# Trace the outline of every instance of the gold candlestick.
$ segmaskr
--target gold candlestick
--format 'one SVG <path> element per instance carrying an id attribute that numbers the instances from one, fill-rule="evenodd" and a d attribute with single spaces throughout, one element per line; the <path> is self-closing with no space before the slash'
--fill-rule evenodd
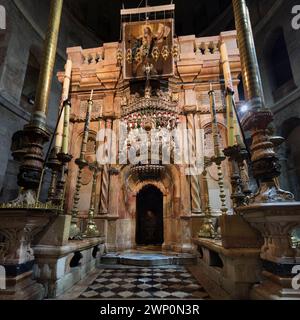
<path id="1" fill-rule="evenodd" d="M 93 103 L 93 99 L 92 101 L 93 95 L 93 89 L 91 92 L 90 98 L 88 101 L 88 105 L 86 117 L 85 125 L 82 142 L 80 155 L 79 159 L 76 160 L 78 164 L 78 162 L 82 162 L 86 164 L 85 156 L 87 148 L 87 145 L 89 133 L 90 120 L 92 111 Z"/>
<path id="2" fill-rule="evenodd" d="M 83 168 L 87 166 L 88 164 L 85 158 L 86 151 L 88 139 L 90 122 L 91 115 L 93 103 L 93 91 L 92 89 L 90 98 L 88 101 L 88 106 L 87 110 L 84 130 L 82 143 L 81 148 L 80 157 L 74 162 L 78 165 L 79 169 L 77 178 L 76 189 L 74 197 L 73 209 L 72 210 L 72 215 L 69 239 L 81 239 L 82 237 L 81 232 L 78 226 L 78 212 L 79 214 L 78 206 L 80 198 L 81 181 L 82 177 L 82 172 Z"/>
<path id="3" fill-rule="evenodd" d="M 44 164 L 43 146 L 50 138 L 50 132 L 47 126 L 47 122 L 48 106 L 55 60 L 57 48 L 58 37 L 60 25 L 63 4 L 63 0 L 52 0 L 50 3 L 50 11 L 47 32 L 44 44 L 43 55 L 43 60 L 39 77 L 35 102 L 32 117 L 29 123 L 24 126 L 23 134 L 27 141 L 26 153 L 23 158 L 18 177 L 18 183 L 22 191 L 18 200 L 22 202 L 22 198 L 27 198 L 26 193 L 31 194 L 30 190 L 36 191 L 39 187 Z"/>
<path id="4" fill-rule="evenodd" d="M 207 168 L 212 165 L 212 160 L 205 156 L 204 161 L 204 170 L 202 174 L 203 178 L 205 193 L 204 199 L 206 207 L 205 210 L 205 215 L 203 223 L 201 226 L 200 230 L 198 233 L 198 237 L 205 238 L 215 238 L 216 234 L 214 224 L 212 219 L 212 215 L 210 203 L 209 189 L 208 185 L 207 174 Z"/>
<path id="5" fill-rule="evenodd" d="M 252 152 L 251 159 L 252 161 L 253 175 L 260 183 L 258 192 L 251 198 L 251 203 L 265 203 L 283 201 L 294 201 L 294 195 L 287 191 L 280 189 L 276 183 L 276 178 L 280 176 L 280 172 L 278 163 L 279 161 L 268 133 L 268 127 L 273 119 L 273 115 L 271 111 L 265 104 L 260 72 L 256 52 L 250 18 L 246 0 L 232 0 L 235 22 L 237 33 L 242 69 L 242 73 L 247 101 L 248 99 L 249 110 L 243 120 L 243 128 L 252 132 L 252 144 L 251 148 Z"/>
<path id="6" fill-rule="evenodd" d="M 212 84 L 209 93 L 211 114 L 212 128 L 214 147 L 214 152 L 215 154 L 212 160 L 217 166 L 218 172 L 218 181 L 220 192 L 221 208 L 222 214 L 226 214 L 228 210 L 226 206 L 226 196 L 224 186 L 224 180 L 221 163 L 225 160 L 225 157 L 223 153 L 220 148 L 219 135 L 216 107 L 215 94 L 214 90 L 212 90 Z"/>
<path id="7" fill-rule="evenodd" d="M 96 196 L 96 190 L 98 173 L 103 169 L 98 167 L 97 162 L 93 163 L 95 164 L 90 165 L 90 170 L 94 171 L 93 172 L 93 179 L 91 197 L 90 202 L 90 206 L 88 214 L 88 220 L 86 229 L 83 235 L 83 236 L 87 238 L 92 237 L 99 237 L 100 233 L 94 221 L 95 208 Z"/>
<path id="8" fill-rule="evenodd" d="M 81 181 L 82 177 L 82 167 L 79 167 L 79 170 L 77 178 L 76 189 L 74 197 L 74 200 L 72 212 L 72 216 L 69 234 L 69 239 L 74 240 L 78 240 L 82 239 L 80 227 L 79 229 L 78 224 L 78 206 L 80 198 Z"/>

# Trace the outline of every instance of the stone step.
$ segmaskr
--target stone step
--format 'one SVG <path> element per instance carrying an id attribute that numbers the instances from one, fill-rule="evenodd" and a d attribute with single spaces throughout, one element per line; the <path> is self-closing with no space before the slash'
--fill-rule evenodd
<path id="1" fill-rule="evenodd" d="M 196 264 L 197 260 L 196 256 L 191 254 L 174 254 L 152 253 L 109 253 L 101 257 L 101 264 L 112 265 L 120 264 L 121 265 L 141 266 L 146 267 L 155 266 L 178 265 L 192 265 Z"/>

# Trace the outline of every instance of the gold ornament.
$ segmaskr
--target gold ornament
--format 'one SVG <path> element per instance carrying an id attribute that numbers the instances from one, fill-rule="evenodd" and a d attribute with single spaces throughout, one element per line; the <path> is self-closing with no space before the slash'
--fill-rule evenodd
<path id="1" fill-rule="evenodd" d="M 138 48 L 135 55 L 135 59 L 136 63 L 140 63 L 142 60 L 142 53 L 140 48 Z"/>
<path id="2" fill-rule="evenodd" d="M 126 61 L 131 64 L 133 59 L 132 49 L 130 48 L 128 49 L 127 50 L 126 57 Z"/>
<path id="3" fill-rule="evenodd" d="M 164 47 L 163 45 L 161 56 L 162 54 L 163 59 L 166 61 L 168 58 L 170 53 L 169 49 L 167 45 L 165 45 Z"/>
<path id="4" fill-rule="evenodd" d="M 142 53 L 143 57 L 147 57 L 149 54 L 149 49 L 148 44 L 147 46 L 146 44 L 142 46 Z"/>
<path id="5" fill-rule="evenodd" d="M 118 48 L 117 53 L 117 57 L 116 55 L 118 64 L 121 64 L 122 62 L 123 57 L 123 53 L 121 48 Z"/>
<path id="6" fill-rule="evenodd" d="M 177 44 L 174 44 L 172 51 L 173 57 L 176 61 L 177 60 L 179 56 L 179 48 Z"/>
<path id="7" fill-rule="evenodd" d="M 160 54 L 159 50 L 157 46 L 155 46 L 152 51 L 152 57 L 155 61 L 156 62 L 158 61 Z"/>

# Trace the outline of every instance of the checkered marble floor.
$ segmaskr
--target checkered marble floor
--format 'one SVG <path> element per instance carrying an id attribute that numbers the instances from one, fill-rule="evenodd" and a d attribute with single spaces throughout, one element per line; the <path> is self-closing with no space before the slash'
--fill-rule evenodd
<path id="1" fill-rule="evenodd" d="M 180 266 L 174 267 L 164 267 L 142 268 L 135 267 L 105 268 L 80 296 L 79 299 L 210 299 L 209 295 L 185 267 Z"/>

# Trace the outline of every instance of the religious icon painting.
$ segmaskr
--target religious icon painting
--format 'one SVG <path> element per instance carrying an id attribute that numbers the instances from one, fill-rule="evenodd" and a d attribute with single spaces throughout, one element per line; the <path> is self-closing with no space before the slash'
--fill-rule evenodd
<path id="1" fill-rule="evenodd" d="M 173 37 L 174 19 L 167 19 L 164 20 L 123 23 L 124 47 L 124 51 L 126 54 L 124 56 L 124 79 L 136 79 L 148 77 L 165 77 L 174 75 L 173 56 L 172 52 L 173 44 Z"/>

